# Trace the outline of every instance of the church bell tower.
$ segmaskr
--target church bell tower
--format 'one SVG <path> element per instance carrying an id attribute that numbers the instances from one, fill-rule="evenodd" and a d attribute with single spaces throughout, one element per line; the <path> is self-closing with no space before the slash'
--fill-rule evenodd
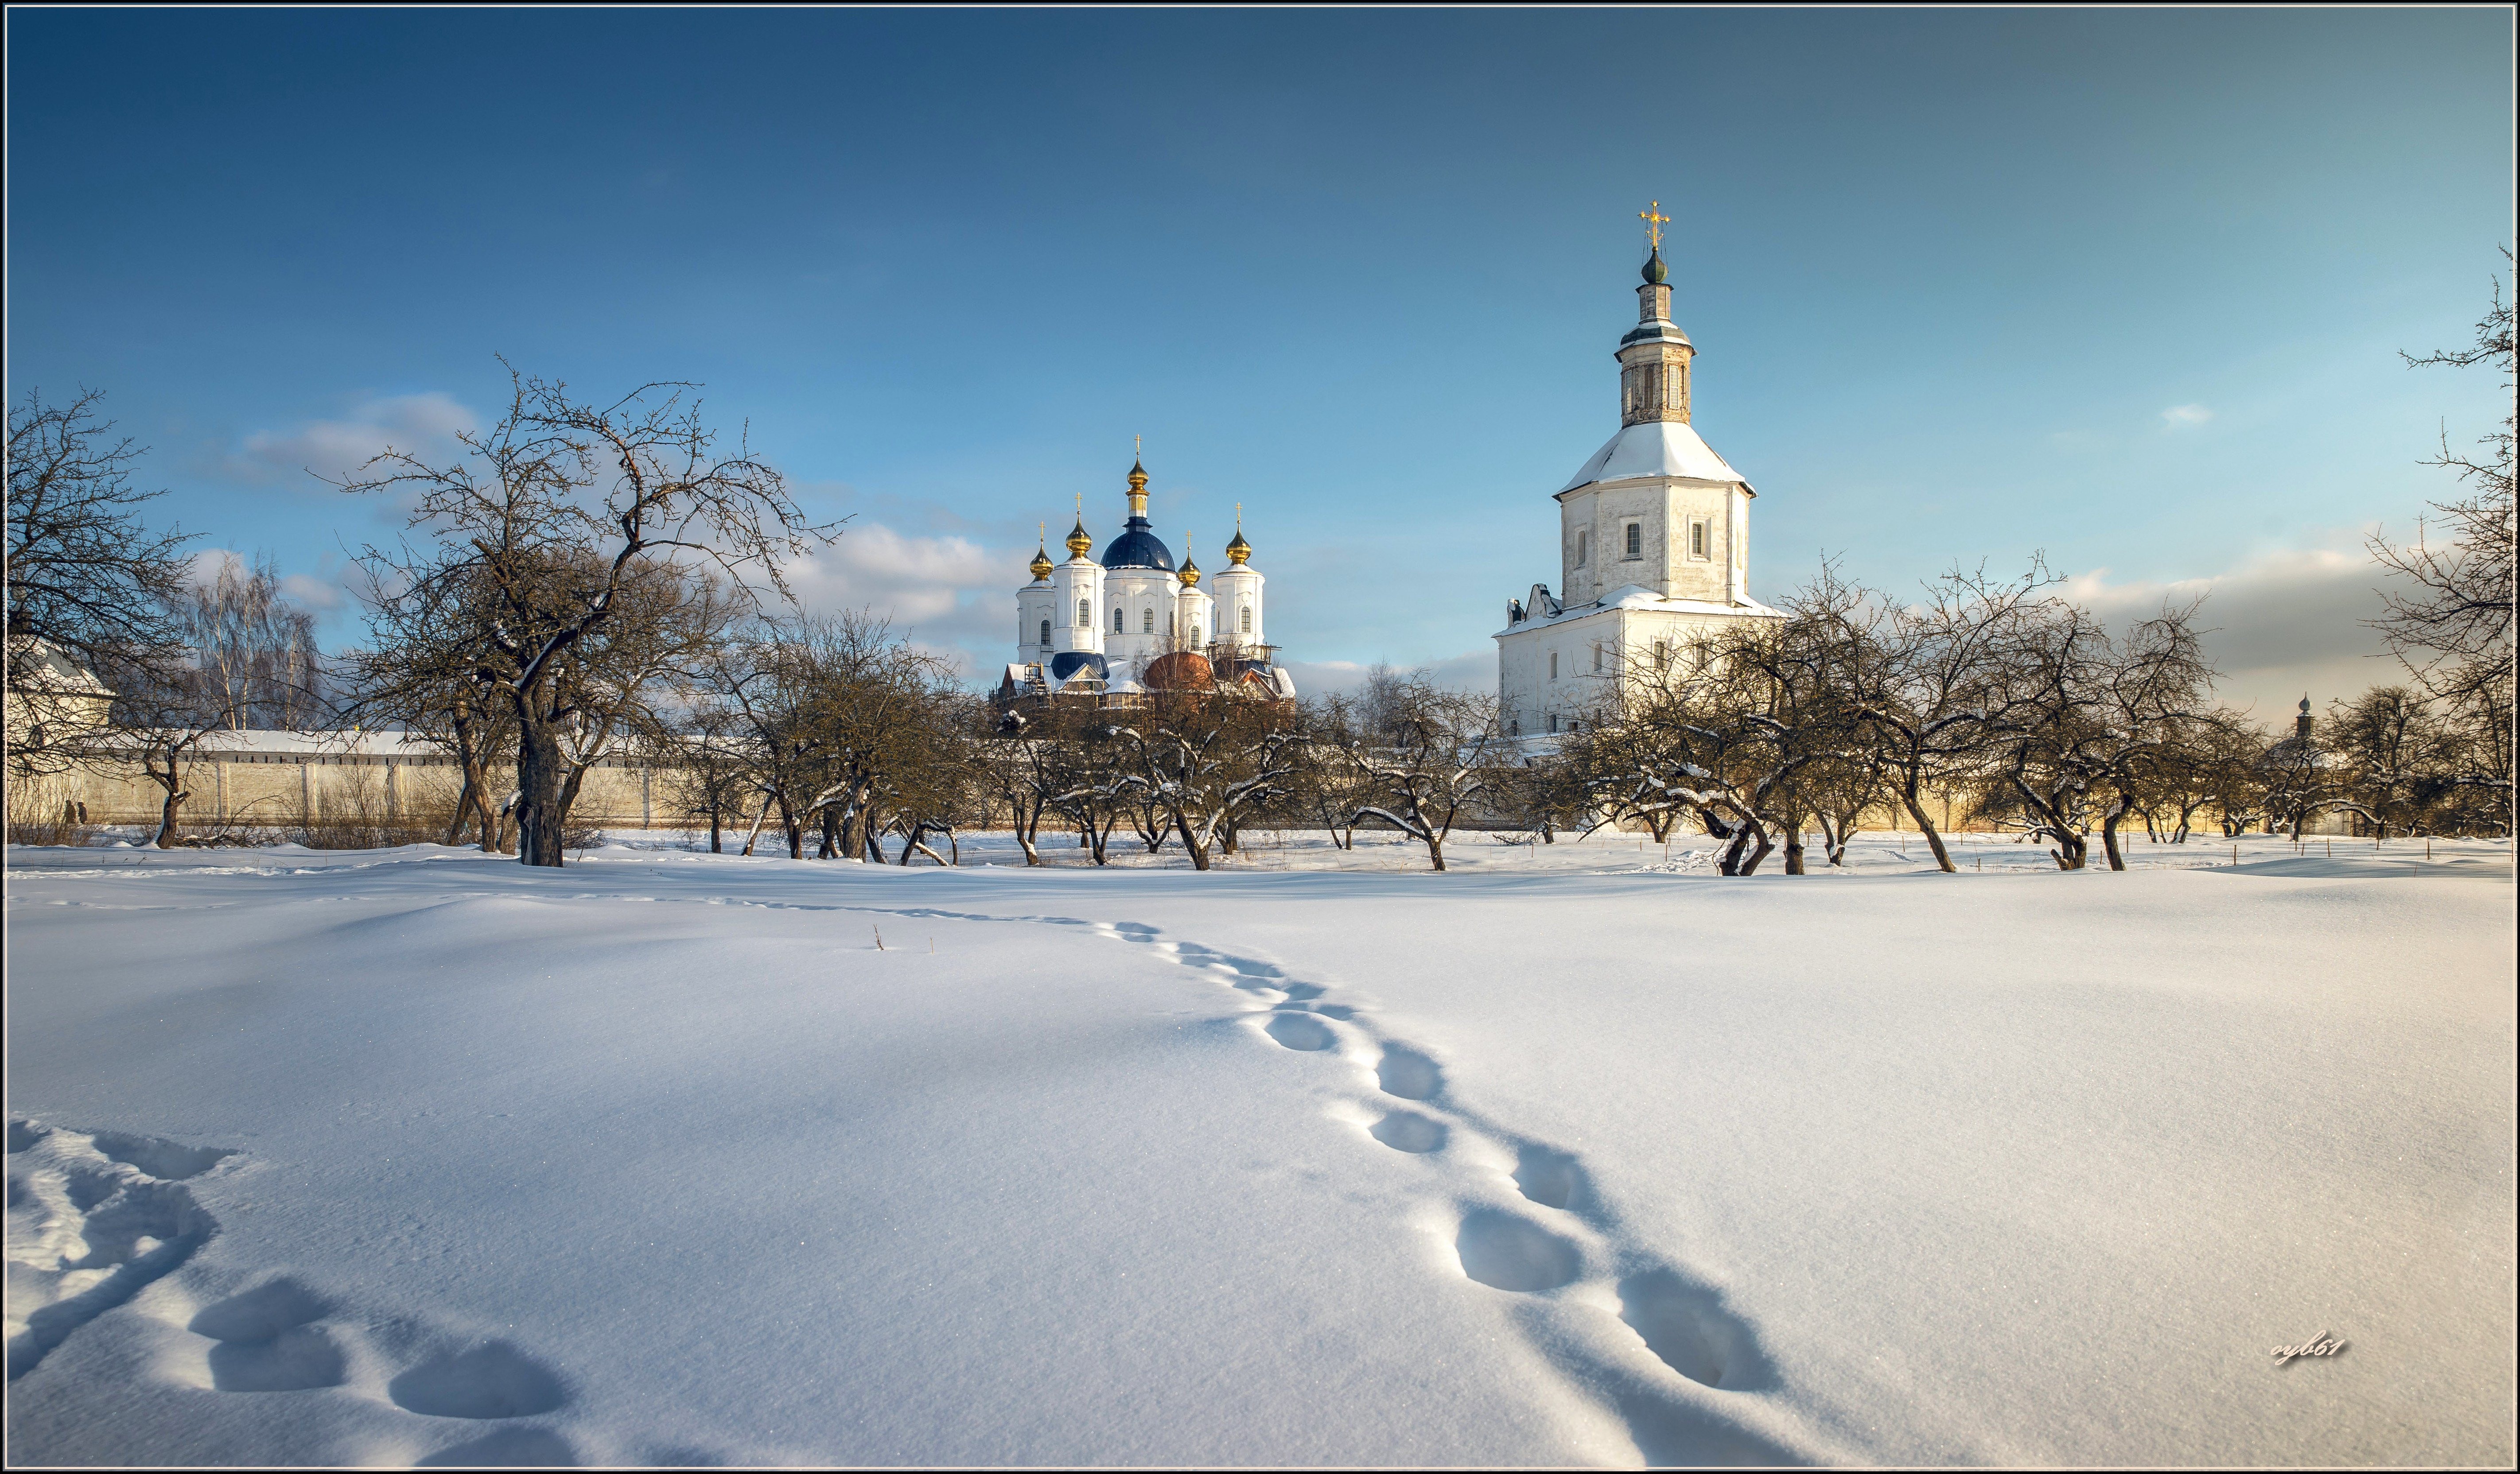
<path id="1" fill-rule="evenodd" d="M 1660 226 L 1670 219 L 1659 215 L 1658 202 L 1645 213 L 1651 236 L 1651 255 L 1642 270 L 1643 284 L 1639 288 L 1640 325 L 1621 339 L 1616 355 L 1622 367 L 1622 426 L 1660 422 L 1689 423 L 1689 363 L 1694 351 L 1688 337 L 1670 319 L 1671 290 L 1666 264 L 1660 254 Z"/>

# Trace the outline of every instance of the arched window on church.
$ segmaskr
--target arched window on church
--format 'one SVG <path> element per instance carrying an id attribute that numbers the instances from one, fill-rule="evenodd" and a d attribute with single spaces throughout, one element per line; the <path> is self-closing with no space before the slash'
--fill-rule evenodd
<path id="1" fill-rule="evenodd" d="M 1080 628 L 1092 627 L 1092 620 L 1090 599 L 1080 599 L 1077 607 L 1076 625 Z"/>
<path id="2" fill-rule="evenodd" d="M 1051 644 L 1052 636 L 1051 620 L 1044 618 L 1040 624 L 1040 644 L 1046 648 Z"/>
<path id="3" fill-rule="evenodd" d="M 1143 633 L 1151 635 L 1154 631 L 1154 612 L 1150 606 L 1143 611 Z"/>
<path id="4" fill-rule="evenodd" d="M 1589 531 L 1579 530 L 1576 539 L 1574 563 L 1579 567 L 1587 564 L 1589 556 Z"/>
<path id="5" fill-rule="evenodd" d="M 1112 612 L 1112 633 L 1117 634 L 1125 633 L 1125 610 L 1116 606 Z"/>
<path id="6" fill-rule="evenodd" d="M 1246 635 L 1252 633 L 1253 627 L 1253 616 L 1252 609 L 1247 605 L 1243 605 L 1240 610 L 1239 620 L 1241 633 Z"/>
<path id="7" fill-rule="evenodd" d="M 1705 521 L 1695 521 L 1690 524 L 1690 558 L 1703 560 L 1708 555 L 1708 527 Z"/>
<path id="8" fill-rule="evenodd" d="M 1631 559 L 1641 558 L 1642 555 L 1642 528 L 1639 522 L 1628 522 L 1625 527 L 1625 558 Z"/>

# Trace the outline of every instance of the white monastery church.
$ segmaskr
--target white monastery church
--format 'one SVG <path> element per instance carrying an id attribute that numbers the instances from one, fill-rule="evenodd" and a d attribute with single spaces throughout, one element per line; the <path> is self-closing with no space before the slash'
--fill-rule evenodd
<path id="1" fill-rule="evenodd" d="M 1501 706 L 1511 733 L 1530 736 L 1565 730 L 1604 693 L 1603 682 L 1648 661 L 1658 665 L 1735 620 L 1782 617 L 1747 592 L 1748 511 L 1755 493 L 1749 483 L 1703 441 L 1689 424 L 1692 344 L 1671 320 L 1668 270 L 1659 252 L 1660 215 L 1647 211 L 1653 244 L 1639 291 L 1640 323 L 1620 339 L 1615 355 L 1621 367 L 1622 426 L 1558 492 L 1562 596 L 1537 583 L 1523 601 L 1508 601 L 1507 626 L 1498 633 Z"/>
<path id="2" fill-rule="evenodd" d="M 1129 517 L 1098 560 L 1081 512 L 1065 543 L 1070 558 L 1055 564 L 1043 546 L 1029 567 L 1033 581 L 1017 590 L 1017 661 L 1008 667 L 1001 692 L 1070 693 L 1128 698 L 1153 686 L 1226 680 L 1255 693 L 1285 699 L 1295 694 L 1289 674 L 1274 663 L 1275 648 L 1267 643 L 1263 605 L 1264 576 L 1249 564 L 1252 550 L 1242 533 L 1238 512 L 1234 539 L 1225 547 L 1229 565 L 1205 585 L 1193 558 L 1179 564 L 1148 519 L 1148 478 L 1140 460 L 1127 475 Z M 1175 653 L 1191 658 L 1164 664 Z"/>

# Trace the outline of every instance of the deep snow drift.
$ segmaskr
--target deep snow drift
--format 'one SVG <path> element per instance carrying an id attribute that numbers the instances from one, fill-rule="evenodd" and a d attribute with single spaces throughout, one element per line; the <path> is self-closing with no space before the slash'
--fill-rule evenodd
<path id="1" fill-rule="evenodd" d="M 1727 880 L 1626 843 L 1456 850 L 1457 874 L 1306 871 L 1404 862 L 1299 843 L 1229 872 L 898 869 L 608 849 L 557 872 L 432 847 L 368 853 L 9 850 L 9 1452 L 15 1461 L 763 1462 L 2509 1461 L 2512 1392 L 2514 1025 L 2508 851 L 2327 856 L 2255 839 L 2237 869 L 2150 846 L 2160 870 L 2058 875 L 2023 852 L 1956 877 L 1924 873 L 1871 838 L 1854 874 Z M 2325 1331 L 2347 1350 L 2279 1366 L 2268 1351 Z"/>

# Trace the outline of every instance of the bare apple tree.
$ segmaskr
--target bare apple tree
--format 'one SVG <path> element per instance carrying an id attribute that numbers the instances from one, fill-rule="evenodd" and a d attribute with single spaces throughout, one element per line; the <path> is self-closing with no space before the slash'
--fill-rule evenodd
<path id="1" fill-rule="evenodd" d="M 2493 791 L 2501 806 L 2504 833 L 2513 832 L 2512 736 L 2516 712 L 2514 696 L 2515 399 L 2520 383 L 2515 375 L 2514 304 L 2497 280 L 2489 309 L 2470 347 L 2407 358 L 2408 366 L 2498 367 L 2503 382 L 2504 422 L 2481 438 L 2479 453 L 2454 452 L 2444 434 L 2439 455 L 2425 464 L 2452 470 L 2468 489 L 2464 497 L 2432 504 L 2445 535 L 2438 542 L 2420 520 L 2412 543 L 2399 546 L 2376 534 L 2366 544 L 2376 558 L 2411 586 L 2412 593 L 2380 592 L 2387 611 L 2371 621 L 2420 691 L 2446 707 L 2446 716 L 2462 728 L 2456 784 Z M 2505 247 L 2506 269 L 2514 257 Z"/>
<path id="2" fill-rule="evenodd" d="M 368 549 L 366 559 L 392 600 L 434 600 L 452 583 L 487 602 L 471 657 L 473 679 L 505 704 L 516 726 L 518 852 L 524 865 L 560 867 L 573 774 L 582 774 L 608 736 L 587 698 L 588 648 L 643 603 L 640 591 L 670 585 L 688 590 L 705 568 L 725 572 L 739 601 L 756 602 L 751 576 L 787 596 L 780 565 L 833 532 L 808 522 L 778 471 L 755 459 L 742 438 L 723 457 L 686 383 L 652 383 L 605 406 L 573 399 L 563 383 L 512 375 L 512 403 L 495 426 L 463 435 L 464 456 L 441 466 L 390 449 L 337 484 L 348 492 L 413 496 L 409 527 L 434 538 L 434 551 Z"/>
<path id="3" fill-rule="evenodd" d="M 183 642 L 173 615 L 185 593 L 187 567 L 181 531 L 153 532 L 138 510 L 164 492 L 135 488 L 129 470 L 145 450 L 99 417 L 102 391 L 86 390 L 67 404 L 48 405 L 32 387 L 7 414 L 5 565 L 6 681 L 12 768 L 17 776 L 57 772 L 102 733 L 107 714 L 102 695 L 90 700 L 84 678 L 146 670 L 161 681 L 183 662 Z"/>
<path id="4" fill-rule="evenodd" d="M 1464 811 L 1501 797 L 1508 776 L 1508 742 L 1494 695 L 1440 690 L 1420 672 L 1385 683 L 1365 708 L 1365 719 L 1340 726 L 1337 737 L 1350 764 L 1366 781 L 1366 793 L 1347 818 L 1349 827 L 1359 819 L 1378 819 L 1425 845 L 1433 871 L 1445 871 L 1443 845 Z"/>

